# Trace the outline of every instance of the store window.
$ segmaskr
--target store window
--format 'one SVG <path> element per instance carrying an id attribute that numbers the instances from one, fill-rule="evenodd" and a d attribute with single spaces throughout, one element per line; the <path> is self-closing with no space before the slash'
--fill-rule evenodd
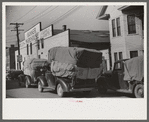
<path id="1" fill-rule="evenodd" d="M 116 30 L 115 23 L 115 19 L 113 19 L 112 22 L 112 27 L 113 37 L 116 37 Z"/>
<path id="2" fill-rule="evenodd" d="M 120 22 L 120 18 L 118 18 L 116 19 L 117 27 L 117 36 L 121 36 L 121 31 Z"/>
<path id="3" fill-rule="evenodd" d="M 29 45 L 27 43 L 27 55 L 29 55 Z"/>
<path id="4" fill-rule="evenodd" d="M 30 43 L 30 54 L 32 54 L 32 43 Z"/>
<path id="5" fill-rule="evenodd" d="M 130 58 L 137 57 L 138 55 L 138 51 L 130 51 Z"/>
<path id="6" fill-rule="evenodd" d="M 128 33 L 131 34 L 136 33 L 136 28 L 135 19 L 135 15 L 128 15 L 127 19 L 128 23 Z"/>

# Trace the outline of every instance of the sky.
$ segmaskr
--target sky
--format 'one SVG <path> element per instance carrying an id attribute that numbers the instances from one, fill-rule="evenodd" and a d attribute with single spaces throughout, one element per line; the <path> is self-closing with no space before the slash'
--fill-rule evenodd
<path id="1" fill-rule="evenodd" d="M 17 47 L 17 42 L 16 31 L 10 31 L 16 29 L 14 28 L 15 26 L 14 25 L 10 25 L 10 23 L 22 23 L 24 24 L 20 26 L 19 29 L 23 29 L 25 31 L 20 31 L 19 37 L 21 42 L 22 41 L 24 40 L 24 33 L 38 23 L 41 22 L 41 29 L 43 29 L 53 24 L 55 30 L 56 29 L 62 29 L 63 24 L 64 25 L 67 25 L 67 28 L 74 30 L 108 30 L 108 21 L 96 19 L 97 15 L 98 14 L 101 7 L 102 6 L 84 5 L 52 5 L 48 4 L 50 5 L 19 5 L 15 6 L 10 5 L 6 5 L 6 31 L 6 46 L 10 46 L 11 44 L 15 44 Z"/>

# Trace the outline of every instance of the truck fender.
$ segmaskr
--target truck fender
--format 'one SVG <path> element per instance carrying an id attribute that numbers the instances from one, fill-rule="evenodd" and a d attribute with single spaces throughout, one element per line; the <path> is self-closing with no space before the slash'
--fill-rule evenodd
<path id="1" fill-rule="evenodd" d="M 37 78 L 37 82 L 39 82 L 40 81 L 43 87 L 44 86 L 48 86 L 48 84 L 46 78 L 44 76 L 40 76 L 38 77 Z"/>
<path id="2" fill-rule="evenodd" d="M 69 92 L 69 88 L 67 84 L 68 83 L 64 83 L 66 82 L 62 79 L 61 78 L 57 78 L 56 83 L 56 88 L 54 89 L 56 89 L 58 84 L 61 84 L 62 88 L 63 88 L 64 92 Z"/>

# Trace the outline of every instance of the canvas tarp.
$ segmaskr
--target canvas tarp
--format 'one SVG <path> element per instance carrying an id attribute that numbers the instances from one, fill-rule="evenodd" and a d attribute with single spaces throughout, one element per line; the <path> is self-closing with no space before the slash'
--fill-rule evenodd
<path id="1" fill-rule="evenodd" d="M 27 59 L 24 63 L 24 65 L 23 70 L 25 75 L 29 75 L 30 76 L 34 74 L 36 67 L 41 67 L 48 61 L 46 59 L 42 59 L 30 58 L 31 59 Z"/>
<path id="2" fill-rule="evenodd" d="M 78 77 L 76 78 L 85 79 L 92 79 L 97 78 L 98 75 L 101 74 L 102 69 L 101 64 L 102 66 L 102 53 L 98 51 L 90 49 L 81 48 L 67 47 L 55 47 L 49 50 L 49 52 L 48 60 L 51 64 L 51 70 L 53 74 L 53 75 L 57 76 L 66 77 L 72 77 L 76 75 Z"/>
<path id="3" fill-rule="evenodd" d="M 144 56 L 142 55 L 143 56 L 136 57 L 125 61 L 124 66 L 124 80 L 129 81 L 138 80 L 136 81 L 141 81 L 143 79 L 144 75 Z"/>

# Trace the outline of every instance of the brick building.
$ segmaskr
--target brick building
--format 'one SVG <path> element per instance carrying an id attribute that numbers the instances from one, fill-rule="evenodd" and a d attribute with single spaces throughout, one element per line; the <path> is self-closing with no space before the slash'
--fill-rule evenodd
<path id="1" fill-rule="evenodd" d="M 6 47 L 6 69 L 15 69 L 15 51 L 18 50 L 18 47 L 14 47 L 14 45 L 11 45 L 11 47 Z"/>

